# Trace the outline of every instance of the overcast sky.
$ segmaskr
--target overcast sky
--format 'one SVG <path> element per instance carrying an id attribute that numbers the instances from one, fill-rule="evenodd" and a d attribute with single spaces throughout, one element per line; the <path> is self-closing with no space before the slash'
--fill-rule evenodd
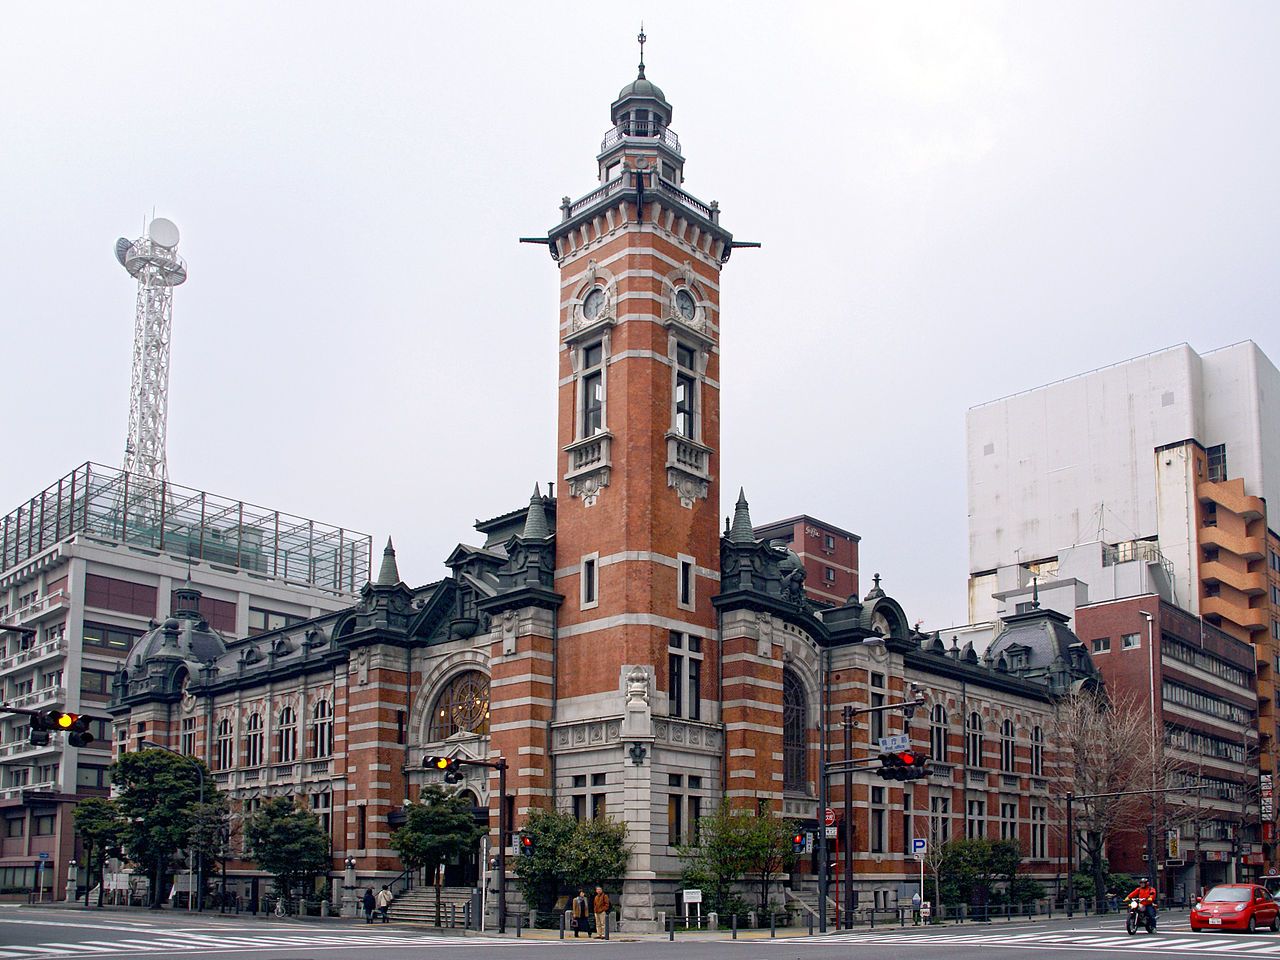
<path id="1" fill-rule="evenodd" d="M 86 459 L 118 466 L 126 437 L 135 284 L 112 256 L 117 236 L 137 237 L 152 210 L 177 222 L 191 279 L 175 293 L 168 456 L 172 480 L 384 537 L 394 535 L 405 580 L 435 580 L 452 545 L 474 538 L 471 522 L 515 508 L 555 474 L 556 270 L 544 248 L 516 243 L 556 223 L 560 196 L 589 192 L 612 98 L 635 75 L 637 18 L 645 16 L 647 72 L 672 102 L 691 193 L 722 204 L 724 226 L 763 249 L 737 251 L 722 276 L 722 513 L 744 485 L 757 523 L 805 512 L 862 535 L 863 593 L 873 572 L 926 629 L 964 622 L 967 567 L 964 418 L 968 406 L 1184 340 L 1202 351 L 1250 337 L 1280 363 L 1277 190 L 1280 5 L 1273 3 L 686 3 L 26 4 L 7 6 L 0 38 L 0 276 L 7 411 L 0 508 L 7 511 Z"/>

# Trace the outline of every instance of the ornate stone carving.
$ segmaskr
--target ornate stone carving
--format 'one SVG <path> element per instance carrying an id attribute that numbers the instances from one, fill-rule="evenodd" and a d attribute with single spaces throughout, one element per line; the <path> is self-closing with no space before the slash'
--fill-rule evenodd
<path id="1" fill-rule="evenodd" d="M 668 466 L 668 486 L 675 490 L 683 507 L 691 509 L 696 501 L 707 498 L 709 486 L 708 480 L 694 475 L 676 466 Z"/>
<path id="2" fill-rule="evenodd" d="M 626 695 L 628 707 L 635 705 L 647 707 L 650 701 L 648 673 L 642 668 L 636 665 L 629 673 L 627 677 Z"/>
<path id="3" fill-rule="evenodd" d="M 609 484 L 610 467 L 602 467 L 589 473 L 568 479 L 571 495 L 580 498 L 586 507 L 591 507 L 596 503 L 601 490 Z"/>

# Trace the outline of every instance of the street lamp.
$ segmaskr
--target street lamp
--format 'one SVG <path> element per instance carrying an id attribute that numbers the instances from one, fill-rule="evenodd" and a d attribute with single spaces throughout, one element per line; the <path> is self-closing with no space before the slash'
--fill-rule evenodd
<path id="1" fill-rule="evenodd" d="M 143 739 L 141 743 L 142 748 L 157 749 L 179 757 L 191 763 L 198 773 L 198 791 L 199 803 L 203 808 L 205 793 L 205 778 L 203 765 L 194 758 L 154 741 Z M 197 882 L 198 892 L 197 896 L 198 910 L 203 911 L 203 850 L 199 849 L 197 853 Z M 156 893 L 156 901 L 158 904 L 159 889 Z"/>

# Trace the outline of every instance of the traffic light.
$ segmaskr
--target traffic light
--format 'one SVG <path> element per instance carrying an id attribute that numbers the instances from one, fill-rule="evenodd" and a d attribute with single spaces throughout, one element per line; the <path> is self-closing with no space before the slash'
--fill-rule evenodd
<path id="1" fill-rule="evenodd" d="M 802 832 L 792 835 L 792 841 L 793 853 L 800 854 L 804 852 L 806 844 L 806 835 Z"/>
<path id="2" fill-rule="evenodd" d="M 527 833 L 521 833 L 518 838 L 519 855 L 527 857 L 532 857 L 535 851 L 535 842 L 533 836 Z"/>
<path id="3" fill-rule="evenodd" d="M 905 781 L 925 778 L 929 775 L 927 755 L 913 750 L 906 750 L 879 754 L 881 766 L 876 772 L 879 777 L 886 780 Z"/>
<path id="4" fill-rule="evenodd" d="M 461 781 L 463 777 L 456 758 L 444 756 L 429 756 L 424 758 L 423 764 L 425 768 L 438 770 L 443 772 L 443 778 L 446 783 L 455 784 Z"/>
<path id="5" fill-rule="evenodd" d="M 67 741 L 71 746 L 84 747 L 94 741 L 94 736 L 88 732 L 91 721 L 89 717 L 75 713 L 53 710 L 35 712 L 31 717 L 31 729 L 36 732 L 45 731 L 68 733 Z"/>

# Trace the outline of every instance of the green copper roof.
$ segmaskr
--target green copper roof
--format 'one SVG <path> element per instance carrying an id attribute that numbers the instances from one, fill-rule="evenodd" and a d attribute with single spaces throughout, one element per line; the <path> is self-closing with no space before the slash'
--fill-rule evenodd
<path id="1" fill-rule="evenodd" d="M 539 486 L 535 484 L 521 537 L 526 540 L 537 539 L 547 539 L 550 535 Z"/>
<path id="2" fill-rule="evenodd" d="M 739 497 L 735 506 L 734 517 L 728 536 L 728 541 L 736 543 L 755 543 L 755 538 L 750 517 L 748 505 L 744 491 L 741 487 Z"/>
<path id="3" fill-rule="evenodd" d="M 384 552 L 380 569 L 375 583 L 379 586 L 393 586 L 400 582 L 397 566 L 395 553 L 391 538 L 389 536 Z"/>

